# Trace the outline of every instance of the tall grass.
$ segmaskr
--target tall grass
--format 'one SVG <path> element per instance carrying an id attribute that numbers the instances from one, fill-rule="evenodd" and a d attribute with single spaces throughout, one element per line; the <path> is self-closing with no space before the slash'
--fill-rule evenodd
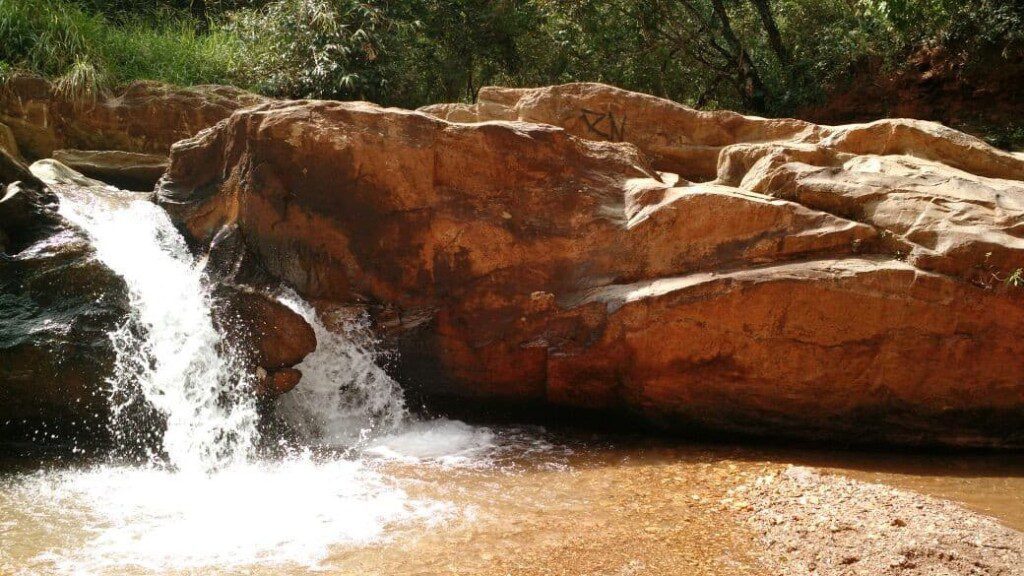
<path id="1" fill-rule="evenodd" d="M 0 70 L 24 70 L 55 78 L 58 88 L 70 94 L 87 97 L 96 95 L 113 85 L 144 78 L 184 85 L 207 83 L 230 83 L 235 80 L 231 72 L 242 46 L 232 34 L 217 30 L 204 34 L 196 34 L 193 22 L 168 13 L 112 24 L 101 15 L 87 13 L 78 6 L 64 0 L 0 0 Z"/>

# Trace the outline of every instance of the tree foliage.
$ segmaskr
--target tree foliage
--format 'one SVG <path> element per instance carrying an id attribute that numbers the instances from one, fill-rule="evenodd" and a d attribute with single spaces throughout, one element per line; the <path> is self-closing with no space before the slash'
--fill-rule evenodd
<path id="1" fill-rule="evenodd" d="M 704 107 L 726 107 L 766 114 L 783 114 L 814 101 L 848 81 L 855 67 L 867 60 L 898 68 L 911 50 L 923 44 L 943 45 L 969 64 L 1024 57 L 1024 0 L 643 0 L 157 0 L 143 4 L 129 0 L 0 0 L 0 66 L 25 68 L 55 77 L 70 74 L 117 82 L 145 77 L 179 82 L 231 82 L 275 96 L 371 100 L 410 107 L 438 101 L 473 100 L 479 87 L 487 84 L 536 85 L 570 81 L 602 81 Z"/>

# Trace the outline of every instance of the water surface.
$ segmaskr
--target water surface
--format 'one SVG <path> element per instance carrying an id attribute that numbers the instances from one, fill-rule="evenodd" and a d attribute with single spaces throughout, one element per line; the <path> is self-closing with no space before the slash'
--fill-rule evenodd
<path id="1" fill-rule="evenodd" d="M 199 476 L 149 469 L 85 463 L 50 466 L 38 461 L 7 461 L 0 487 L 0 573 L 23 574 L 439 574 L 764 574 L 765 564 L 752 534 L 735 512 L 729 490 L 790 464 L 819 466 L 829 471 L 953 500 L 1017 529 L 1024 528 L 1024 464 L 1007 455 L 900 455 L 688 445 L 680 442 L 548 432 L 535 428 L 483 428 L 443 420 L 417 423 L 332 457 L 297 454 Z"/>

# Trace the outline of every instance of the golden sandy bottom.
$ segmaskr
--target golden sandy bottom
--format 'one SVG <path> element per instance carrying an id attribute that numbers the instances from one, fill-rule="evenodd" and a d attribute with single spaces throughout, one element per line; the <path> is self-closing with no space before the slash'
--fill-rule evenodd
<path id="1" fill-rule="evenodd" d="M 1024 527 L 1024 463 L 1015 457 L 891 456 L 699 447 L 640 441 L 616 444 L 575 442 L 562 454 L 519 455 L 478 469 L 377 461 L 371 466 L 396 482 L 411 498 L 451 503 L 452 512 L 436 525 L 418 521 L 390 527 L 385 541 L 366 546 L 334 546 L 318 568 L 293 565 L 253 566 L 230 569 L 174 572 L 119 568 L 118 575 L 181 574 L 232 574 L 290 576 L 325 574 L 400 576 L 451 574 L 482 575 L 771 575 L 774 561 L 747 520 L 757 509 L 744 495 L 757 478 L 780 472 L 790 464 L 811 465 L 822 470 L 947 498 L 1017 529 Z M 47 542 L 8 542 L 3 542 L 10 574 L 17 574 L 20 562 L 46 549 Z M 17 511 L 5 510 L 0 493 L 0 526 L 17 516 Z"/>

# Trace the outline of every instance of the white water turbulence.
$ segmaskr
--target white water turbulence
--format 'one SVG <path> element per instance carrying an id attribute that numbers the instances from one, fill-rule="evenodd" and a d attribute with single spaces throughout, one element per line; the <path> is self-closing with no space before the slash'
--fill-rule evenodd
<path id="1" fill-rule="evenodd" d="M 519 438 L 503 438 L 490 429 L 443 418 L 422 420 L 408 412 L 401 387 L 381 366 L 382 359 L 364 318 L 340 310 L 325 320 L 313 307 L 292 291 L 285 291 L 278 299 L 306 319 L 314 329 L 318 341 L 317 349 L 296 366 L 303 374 L 300 385 L 277 401 L 276 413 L 296 431 L 304 443 L 331 448 L 354 448 L 361 457 L 407 464 L 429 464 L 452 468 L 476 468 L 492 466 L 495 458 L 514 446 L 521 449 Z"/>
<path id="2" fill-rule="evenodd" d="M 214 325 L 212 297 L 201 269 L 164 210 L 152 203 L 113 189 L 90 188 L 81 194 L 65 194 L 60 203 L 62 214 L 87 232 L 101 261 L 126 281 L 132 314 L 112 336 L 116 354 L 115 372 L 109 382 L 112 390 L 113 430 L 119 441 L 127 442 L 137 423 L 130 420 L 141 404 L 155 411 L 167 422 L 160 444 L 171 466 L 183 471 L 206 471 L 249 460 L 256 444 L 258 415 L 248 376 Z"/>
<path id="3" fill-rule="evenodd" d="M 214 322 L 211 288 L 198 262 L 164 211 L 147 199 L 93 182 L 58 164 L 41 161 L 32 169 L 60 193 L 62 214 L 85 230 L 95 247 L 97 258 L 124 279 L 129 291 L 131 315 L 111 336 L 116 349 L 116 368 L 110 379 L 113 440 L 130 445 L 141 436 L 151 448 L 143 465 L 114 459 L 82 467 L 59 467 L 0 479 L 0 507 L 20 514 L 13 522 L 0 523 L 0 541 L 31 543 L 14 558 L 0 545 L 0 574 L 104 575 L 220 572 L 247 573 L 254 566 L 292 566 L 319 572 L 334 551 L 377 544 L 411 523 L 428 527 L 462 514 L 454 504 L 410 497 L 401 478 L 387 473 L 392 465 L 474 466 L 487 464 L 502 442 L 491 430 L 446 420 L 420 421 L 408 415 L 400 386 L 379 366 L 380 357 L 365 325 L 350 320 L 323 322 L 310 305 L 291 292 L 282 299 L 312 323 L 319 347 L 298 366 L 304 375 L 298 387 L 280 399 L 275 413 L 300 437 L 298 446 L 281 441 L 271 453 L 259 449 L 274 443 L 258 437 L 259 414 L 246 371 Z"/>
<path id="4" fill-rule="evenodd" d="M 279 299 L 302 316 L 313 327 L 317 340 L 317 348 L 296 367 L 303 373 L 301 384 L 277 401 L 276 411 L 306 442 L 333 447 L 349 447 L 374 435 L 395 431 L 409 418 L 401 388 L 380 365 L 375 343 L 360 318 L 334 318 L 335 331 L 329 330 L 314 308 L 292 291 L 285 291 Z"/>
<path id="5" fill-rule="evenodd" d="M 5 505 L 24 512 L 24 521 L 0 529 L 1 538 L 40 543 L 30 566 L 7 566 L 0 550 L 0 573 L 75 574 L 165 573 L 251 565 L 295 565 L 315 568 L 335 546 L 363 546 L 387 537 L 388 527 L 414 521 L 429 523 L 448 516 L 446 504 L 412 500 L 396 482 L 350 454 L 314 456 L 311 447 L 290 447 L 283 456 L 259 456 L 258 411 L 249 378 L 214 322 L 212 293 L 202 269 L 164 211 L 148 200 L 74 176 L 82 181 L 54 178 L 64 216 L 84 229 L 96 249 L 96 257 L 126 281 L 132 314 L 111 336 L 116 349 L 116 369 L 110 380 L 115 442 L 132 442 L 132 434 L 150 435 L 157 441 L 147 464 L 106 463 L 79 469 L 46 470 L 5 480 Z M 307 395 L 290 404 L 293 421 L 321 423 L 311 437 L 340 441 L 349 430 L 392 429 L 406 417 L 400 389 L 373 362 L 375 356 L 316 325 L 323 346 L 301 366 L 311 384 Z M 149 411 L 160 418 L 147 420 L 135 421 L 132 416 Z M 296 296 L 292 303 L 309 315 L 312 310 Z M 320 410 L 314 414 L 303 399 L 315 402 Z M 60 521 L 39 523 L 32 518 L 56 518 Z M 67 170 L 58 164 L 44 169 Z"/>

